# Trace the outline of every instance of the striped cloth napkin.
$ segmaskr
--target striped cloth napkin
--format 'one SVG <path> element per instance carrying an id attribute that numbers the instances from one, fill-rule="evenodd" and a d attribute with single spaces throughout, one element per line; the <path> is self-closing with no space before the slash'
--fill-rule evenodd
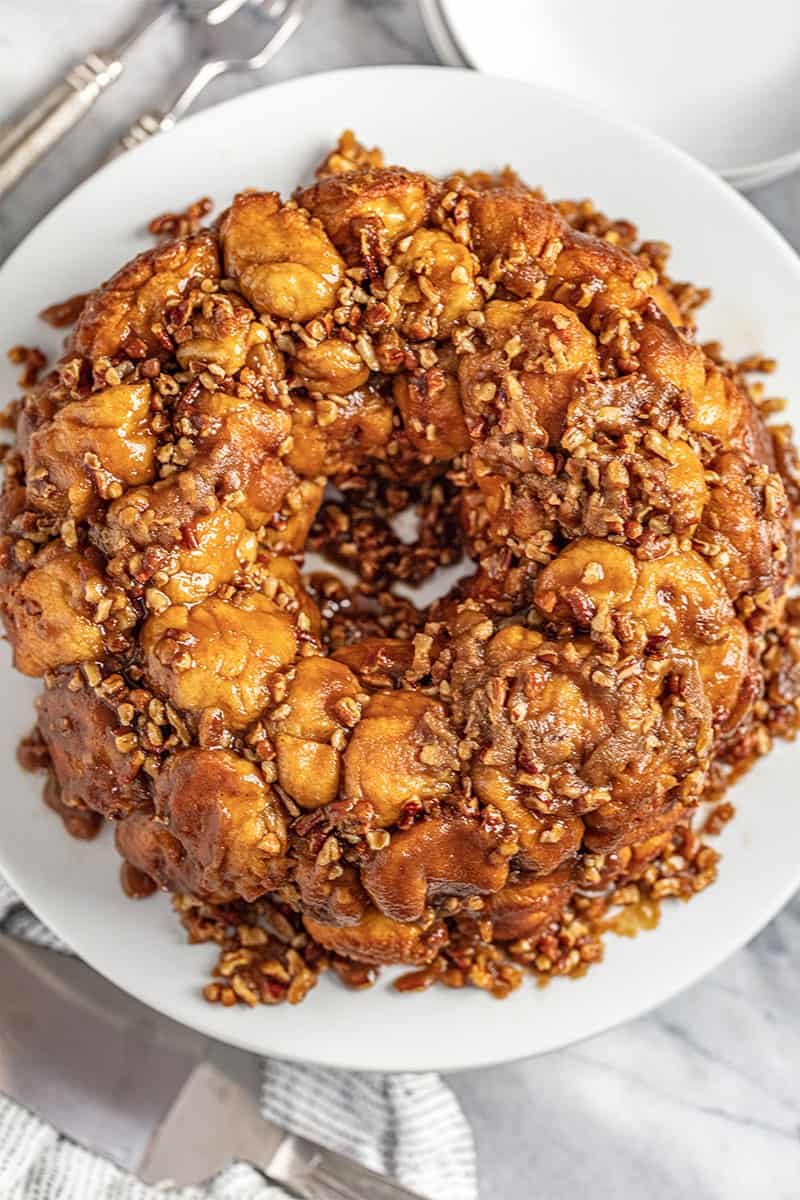
<path id="1" fill-rule="evenodd" d="M 265 1116 L 289 1130 L 360 1160 L 368 1167 L 387 1174 L 432 1200 L 477 1200 L 475 1152 L 470 1129 L 452 1091 L 433 1073 L 384 1075 L 342 1072 L 270 1061 L 264 1061 L 262 1108 Z M 288 1195 L 243 1164 L 231 1165 L 206 1188 L 177 1189 L 146 1186 L 116 1167 L 67 1141 L 52 1127 L 0 1095 L 0 1197 L 4 1200 L 281 1200 Z M 0 877 L 0 926 L 5 932 L 65 951 L 65 947 L 27 910 Z"/>

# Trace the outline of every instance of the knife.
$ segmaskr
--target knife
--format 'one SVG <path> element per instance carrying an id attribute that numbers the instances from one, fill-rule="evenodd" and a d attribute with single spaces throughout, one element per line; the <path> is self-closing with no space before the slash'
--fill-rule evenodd
<path id="1" fill-rule="evenodd" d="M 415 1200 L 415 1193 L 343 1156 L 291 1134 L 261 1116 L 257 1102 L 258 1058 L 209 1040 L 146 1007 L 99 976 L 78 959 L 0 934 L 0 1090 L 56 1127 L 61 1133 L 152 1184 L 166 1179 L 179 1187 L 204 1182 L 235 1160 L 245 1162 L 305 1200 Z"/>

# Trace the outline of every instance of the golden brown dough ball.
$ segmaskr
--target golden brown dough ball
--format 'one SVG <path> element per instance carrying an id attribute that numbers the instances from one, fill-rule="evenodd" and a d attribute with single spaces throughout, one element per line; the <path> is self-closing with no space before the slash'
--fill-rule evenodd
<path id="1" fill-rule="evenodd" d="M 102 550 L 114 561 L 115 573 L 129 577 L 149 593 L 148 605 L 164 604 L 164 598 L 174 603 L 193 603 L 210 596 L 220 585 L 229 584 L 241 570 L 256 560 L 258 549 L 257 539 L 237 510 L 222 506 L 212 497 L 202 500 L 198 513 L 192 513 L 191 503 L 198 493 L 196 481 L 188 471 L 155 485 L 131 490 L 109 508 L 105 525 L 97 530 L 97 540 Z"/>
<path id="2" fill-rule="evenodd" d="M 443 706 L 415 692 L 396 692 L 376 695 L 371 699 L 351 737 L 344 756 L 344 785 L 346 794 L 354 799 L 367 801 L 374 808 L 379 826 L 389 826 L 398 820 L 406 804 L 430 798 L 446 796 L 452 789 L 457 768 L 456 741 Z"/>
<path id="3" fill-rule="evenodd" d="M 127 487 L 146 482 L 154 477 L 156 440 L 150 426 L 151 385 L 145 381 L 134 384 L 117 386 L 65 405 L 56 411 L 52 420 L 33 432 L 27 446 L 26 463 L 29 492 L 34 504 L 46 511 L 70 515 L 77 520 L 84 518 L 99 496 L 109 497 Z"/>
<path id="4" fill-rule="evenodd" d="M 345 926 L 324 923 L 307 914 L 302 918 L 307 931 L 323 947 L 356 960 L 377 965 L 398 963 L 423 964 L 433 959 L 442 943 L 443 938 L 428 935 L 420 926 L 391 920 L 374 909 L 370 909 L 359 923 Z"/>
<path id="5" fill-rule="evenodd" d="M 183 846 L 166 827 L 149 813 L 144 811 L 132 813 L 117 823 L 115 830 L 115 843 L 118 852 L 123 859 L 163 889 L 173 892 L 191 891 L 197 884 L 197 879 Z M 223 895 L 214 898 L 223 902 L 230 897 Z"/>
<path id="6" fill-rule="evenodd" d="M 349 264 L 364 258 L 368 270 L 377 270 L 384 250 L 420 227 L 425 219 L 432 184 L 425 176 L 399 168 L 390 167 L 383 170 L 367 168 L 347 174 L 331 176 L 298 194 L 298 202 L 319 220 L 334 244 Z"/>
<path id="7" fill-rule="evenodd" d="M 462 409 L 457 379 L 437 366 L 411 375 L 402 374 L 394 377 L 393 395 L 403 420 L 405 432 L 411 444 L 419 454 L 447 461 L 467 449 L 470 443 Z"/>
<path id="8" fill-rule="evenodd" d="M 157 777 L 154 790 L 156 813 L 183 848 L 186 856 L 182 870 L 191 872 L 192 888 L 196 895 L 230 898 L 238 894 L 249 901 L 279 885 L 285 876 L 286 821 L 280 804 L 256 765 L 227 750 L 188 749 L 172 754 Z"/>
<path id="9" fill-rule="evenodd" d="M 507 941 L 537 936 L 550 921 L 555 920 L 575 890 L 572 867 L 564 867 L 547 876 L 535 876 L 521 875 L 487 898 L 486 909 L 492 919 L 493 937 L 501 941 Z"/>
<path id="10" fill-rule="evenodd" d="M 95 619 L 96 605 L 103 593 L 103 576 L 94 561 L 76 550 L 69 550 L 60 542 L 52 542 L 34 556 L 26 573 L 3 586 L 0 601 L 17 669 L 26 675 L 39 676 L 48 670 L 103 657 L 103 630 Z"/>
<path id="11" fill-rule="evenodd" d="M 525 730 L 528 741 L 537 746 L 537 755 L 543 766 L 552 767 L 571 761 L 581 761 L 589 749 L 598 743 L 607 731 L 607 717 L 600 695 L 592 688 L 586 668 L 591 649 L 588 643 L 574 642 L 563 656 L 545 643 L 542 634 L 513 623 L 498 631 L 487 644 L 487 666 L 501 677 L 514 682 L 508 693 L 509 714 Z M 507 764 L 514 778 L 518 774 L 515 761 Z M 491 786 L 491 776 L 485 776 L 486 785 Z M 476 776 L 476 786 L 483 786 Z"/>
<path id="12" fill-rule="evenodd" d="M 269 342 L 269 331 L 254 318 L 253 310 L 236 294 L 215 293 L 212 297 L 206 297 L 202 307 L 192 314 L 190 336 L 178 344 L 175 355 L 180 366 L 186 369 L 203 368 L 212 365 L 221 369 L 225 375 L 233 376 L 248 362 L 250 351 Z"/>
<path id="13" fill-rule="evenodd" d="M 77 352 L 89 358 L 123 356 L 137 360 L 165 352 L 161 336 L 167 304 L 182 299 L 189 289 L 207 279 L 214 281 L 219 279 L 219 256 L 216 240 L 210 232 L 202 232 L 145 252 L 130 262 L 88 298 L 75 329 L 72 342 Z"/>
<path id="14" fill-rule="evenodd" d="M 370 386 L 352 390 L 345 396 L 329 396 L 311 400 L 297 399 L 292 414 L 292 447 L 285 459 L 286 464 L 302 476 L 335 476 L 352 465 L 381 455 L 394 434 L 393 409 L 386 397 Z"/>
<path id="15" fill-rule="evenodd" d="M 228 507 L 234 507 L 250 529 L 256 530 L 276 517 L 295 477 L 281 460 L 281 449 L 290 432 L 291 422 L 287 413 L 275 405 L 251 398 L 236 396 L 220 391 L 210 393 L 204 390 L 188 407 L 181 426 L 196 438 L 197 451 L 188 470 L 203 494 L 224 494 Z"/>
<path id="16" fill-rule="evenodd" d="M 474 245 L 484 271 L 490 280 L 502 282 L 507 289 L 516 296 L 525 297 L 540 294 L 546 276 L 538 261 L 548 244 L 558 252 L 565 229 L 565 221 L 552 206 L 522 191 L 491 190 L 478 193 L 469 200 Z"/>
<path id="17" fill-rule="evenodd" d="M 277 193 L 243 193 L 237 197 L 223 219 L 220 229 L 226 271 L 238 284 L 243 294 L 257 311 L 294 321 L 307 321 L 333 307 L 344 275 L 344 264 L 320 225 L 313 224 L 305 213 L 295 207 L 282 205 Z"/>
<path id="18" fill-rule="evenodd" d="M 369 899 L 361 884 L 358 872 L 353 866 L 336 863 L 331 867 L 308 855 L 301 855 L 296 864 L 294 880 L 299 892 L 303 912 L 315 920 L 327 925 L 342 926 L 358 925 L 364 918 L 369 907 Z"/>
<path id="19" fill-rule="evenodd" d="M 399 308 L 398 327 L 411 338 L 424 339 L 448 333 L 456 322 L 473 312 L 479 312 L 483 305 L 483 295 L 475 281 L 478 265 L 470 251 L 445 232 L 418 228 L 408 239 L 404 239 L 398 253 L 393 256 L 393 267 L 401 274 L 395 292 L 389 291 Z"/>
<path id="20" fill-rule="evenodd" d="M 290 488 L 285 497 L 281 508 L 269 524 L 264 526 L 262 533 L 262 541 L 270 553 L 277 554 L 282 556 L 300 554 L 307 541 L 310 530 L 322 502 L 325 489 L 319 481 L 308 479 L 302 479 Z"/>
<path id="21" fill-rule="evenodd" d="M 215 591 L 219 586 L 230 582 L 243 567 L 254 561 L 256 554 L 256 542 L 239 513 L 226 508 L 220 508 L 208 515 L 188 523 L 182 535 L 185 547 L 178 550 L 166 569 L 170 576 L 163 589 L 171 601 L 189 603 L 201 600 Z"/>
<path id="22" fill-rule="evenodd" d="M 173 605 L 148 619 L 142 629 L 141 640 L 148 677 L 154 686 L 180 708 L 195 715 L 210 707 L 221 710 L 227 727 L 236 730 L 243 729 L 260 715 L 270 698 L 270 683 L 276 672 L 293 663 L 298 644 L 293 623 L 274 603 L 256 592 L 238 597 L 235 603 L 212 597 L 192 607 Z"/>
<path id="23" fill-rule="evenodd" d="M 700 675 L 717 720 L 723 721 L 735 705 L 748 671 L 750 649 L 747 632 L 736 616 L 724 586 L 702 557 L 689 550 L 681 554 L 669 554 L 641 565 L 637 586 L 631 600 L 631 610 L 644 624 L 649 636 L 668 636 L 675 646 L 690 653 L 698 665 Z"/>
<path id="24" fill-rule="evenodd" d="M 739 453 L 724 453 L 714 460 L 711 486 L 697 542 L 709 556 L 711 566 L 724 582 L 730 598 L 735 602 L 744 594 L 761 595 L 766 591 L 777 595 L 781 593 L 790 567 L 791 549 L 785 534 L 788 509 L 788 500 L 783 482 L 777 473 Z"/>
<path id="25" fill-rule="evenodd" d="M 330 395 L 345 396 L 363 386 L 370 377 L 370 369 L 353 343 L 338 337 L 330 337 L 310 346 L 299 346 L 291 362 L 297 380 L 312 393 L 319 393 L 325 396 Z"/>
<path id="26" fill-rule="evenodd" d="M 717 720 L 724 721 L 735 706 L 749 669 L 749 646 L 745 628 L 737 618 L 723 583 L 701 556 L 690 550 L 666 554 L 650 561 L 638 562 L 630 552 L 597 539 L 578 539 L 558 555 L 540 574 L 536 588 L 536 603 L 549 617 L 562 615 L 583 625 L 590 625 L 599 613 L 620 613 L 632 619 L 645 638 L 667 639 L 676 650 L 691 654 L 697 665 Z"/>
<path id="27" fill-rule="evenodd" d="M 468 897 L 499 891 L 508 876 L 508 859 L 502 854 L 498 835 L 487 831 L 474 819 L 447 815 L 439 818 L 427 817 L 408 828 L 394 833 L 385 849 L 378 851 L 373 859 L 362 871 L 362 880 L 374 903 L 384 915 L 403 922 L 420 921 L 429 902 L 439 896 Z"/>
<path id="28" fill-rule="evenodd" d="M 283 711 L 274 721 L 274 741 L 277 753 L 278 778 L 282 787 L 296 803 L 305 808 L 317 808 L 332 802 L 338 794 L 341 774 L 341 748 L 346 732 L 361 719 L 358 682 L 347 666 L 316 655 L 300 660 L 286 695 Z"/>
<path id="29" fill-rule="evenodd" d="M 118 819 L 147 804 L 148 794 L 145 779 L 141 772 L 143 756 L 125 748 L 125 730 L 115 709 L 86 685 L 80 677 L 71 672 L 43 692 L 37 706 L 37 726 L 48 747 L 51 768 L 58 784 L 62 803 L 69 808 L 85 807 L 110 819 Z"/>
<path id="30" fill-rule="evenodd" d="M 601 605 L 617 608 L 630 602 L 638 579 L 637 563 L 634 557 L 627 549 L 598 538 L 581 538 L 569 544 L 537 577 L 535 602 L 546 616 L 566 620 L 574 619 L 583 610 L 593 617 Z"/>
<path id="31" fill-rule="evenodd" d="M 491 804 L 501 813 L 507 825 L 514 831 L 519 847 L 514 861 L 521 869 L 545 876 L 560 867 L 562 863 L 575 857 L 581 845 L 584 826 L 580 817 L 570 814 L 544 815 L 525 804 L 523 790 L 515 783 L 514 774 L 501 771 L 497 768 L 478 763 L 473 769 L 472 778 L 476 794 L 484 804 Z M 553 714 L 549 723 L 556 739 L 560 735 L 557 719 Z"/>

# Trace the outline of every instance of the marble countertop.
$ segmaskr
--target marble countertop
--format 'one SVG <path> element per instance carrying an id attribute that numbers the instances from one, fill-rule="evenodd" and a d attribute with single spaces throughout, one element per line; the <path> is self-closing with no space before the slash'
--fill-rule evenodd
<path id="1" fill-rule="evenodd" d="M 593 1200 L 670 1200 L 690 1196 L 695 1200 L 796 1200 L 800 1192 L 800 899 L 796 898 L 753 942 L 695 987 L 646 1017 L 564 1051 L 516 1065 L 455 1076 L 451 1080 L 472 1122 L 479 1147 L 483 1196 L 495 1200 L 567 1200 L 590 1190 Z M 183 44 L 176 29 L 139 49 L 113 94 L 0 205 L 0 258 L 4 257 L 52 206 L 91 170 L 99 154 L 143 110 L 164 98 L 164 84 L 196 50 Z M 125 15 L 136 11 L 139 0 L 81 0 L 80 5 L 59 0 L 4 0 L 0 42 L 0 116 L 10 114 L 91 46 L 110 41 Z M 436 62 L 414 0 L 313 0 L 307 23 L 265 75 L 271 80 L 358 63 Z M 800 179 L 799 175 L 751 194 L 750 198 L 800 248 Z M 251 76 L 216 82 L 203 98 L 209 104 L 265 81 Z"/>

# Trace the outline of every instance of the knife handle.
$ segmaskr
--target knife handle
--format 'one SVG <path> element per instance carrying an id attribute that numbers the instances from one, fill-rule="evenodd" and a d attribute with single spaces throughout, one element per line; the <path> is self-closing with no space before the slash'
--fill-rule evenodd
<path id="1" fill-rule="evenodd" d="M 90 53 L 70 71 L 68 75 L 41 97 L 21 120 L 4 128 L 0 136 L 0 195 L 4 195 L 71 129 L 77 124 L 104 91 L 119 77 L 123 68 L 121 60 L 111 52 L 94 51 Z"/>
<path id="2" fill-rule="evenodd" d="M 424 1200 L 418 1193 L 414 1193 L 398 1183 L 363 1166 L 354 1160 L 338 1154 L 300 1137 L 291 1136 L 286 1138 L 267 1166 L 268 1178 L 284 1185 L 303 1200 Z"/>

